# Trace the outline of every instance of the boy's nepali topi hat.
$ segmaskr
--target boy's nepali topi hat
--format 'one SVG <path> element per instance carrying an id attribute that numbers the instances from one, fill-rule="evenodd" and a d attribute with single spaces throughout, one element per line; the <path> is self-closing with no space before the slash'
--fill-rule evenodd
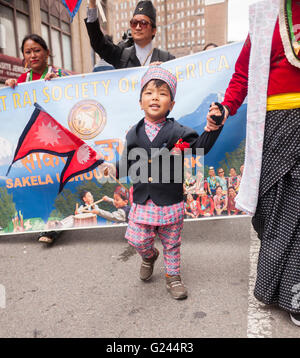
<path id="1" fill-rule="evenodd" d="M 152 80 L 159 79 L 165 82 L 169 87 L 172 95 L 172 99 L 176 98 L 175 97 L 177 85 L 177 78 L 172 73 L 160 66 L 156 66 L 152 65 L 154 66 L 149 66 L 149 68 L 145 74 L 143 76 L 141 80 L 141 89 L 143 89 L 147 83 L 151 81 Z"/>
<path id="2" fill-rule="evenodd" d="M 144 15 L 149 17 L 151 21 L 153 26 L 156 27 L 156 10 L 151 1 L 139 1 L 137 5 L 135 10 L 133 16 L 138 15 Z"/>

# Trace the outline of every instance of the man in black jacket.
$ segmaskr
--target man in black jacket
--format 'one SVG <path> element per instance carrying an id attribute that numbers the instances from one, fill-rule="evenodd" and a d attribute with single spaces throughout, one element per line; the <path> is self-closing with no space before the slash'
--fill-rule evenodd
<path id="1" fill-rule="evenodd" d="M 97 14 L 96 0 L 89 0 L 88 16 L 85 21 L 92 48 L 102 58 L 116 68 L 125 68 L 143 66 L 149 65 L 151 63 L 165 62 L 176 58 L 168 52 L 153 47 L 152 41 L 156 33 L 156 11 L 151 1 L 140 1 L 137 5 L 130 23 L 132 37 L 134 42 L 133 46 L 127 48 L 123 46 L 114 44 L 106 39 L 100 28 L 100 26 Z"/>

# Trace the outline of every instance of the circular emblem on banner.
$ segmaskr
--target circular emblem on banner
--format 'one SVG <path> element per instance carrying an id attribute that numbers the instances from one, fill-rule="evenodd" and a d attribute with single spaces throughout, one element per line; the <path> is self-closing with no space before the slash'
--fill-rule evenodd
<path id="1" fill-rule="evenodd" d="M 68 122 L 70 130 L 76 135 L 82 139 L 86 140 L 94 138 L 103 131 L 106 125 L 107 119 L 106 112 L 103 106 L 99 102 L 92 100 L 84 100 L 77 103 L 71 110 L 68 118 Z"/>

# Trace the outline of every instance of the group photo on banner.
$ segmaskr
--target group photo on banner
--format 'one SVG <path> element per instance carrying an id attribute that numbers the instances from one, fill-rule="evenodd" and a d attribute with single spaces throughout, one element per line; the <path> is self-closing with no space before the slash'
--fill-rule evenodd
<path id="1" fill-rule="evenodd" d="M 130 128 L 143 118 L 144 112 L 139 108 L 141 80 L 148 66 L 58 77 L 50 80 L 20 83 L 14 88 L 6 87 L 0 89 L 0 148 L 0 234 L 47 231 L 126 224 L 132 203 L 132 184 L 130 177 L 120 178 L 115 174 L 102 172 L 101 163 L 115 163 L 121 158 L 124 147 L 124 140 Z M 230 117 L 212 148 L 206 155 L 193 154 L 184 158 L 184 173 L 183 186 L 185 207 L 184 213 L 185 219 L 200 219 L 214 217 L 226 217 L 246 214 L 235 207 L 235 198 L 238 193 L 243 171 L 245 149 L 247 104 L 243 103 L 235 115 Z M 190 127 L 200 135 L 204 130 L 207 114 L 212 102 L 222 103 L 226 89 L 234 71 L 234 66 L 243 44 L 235 43 L 169 61 L 160 66 L 172 73 L 177 78 L 177 89 L 174 107 L 169 115 L 181 125 Z"/>

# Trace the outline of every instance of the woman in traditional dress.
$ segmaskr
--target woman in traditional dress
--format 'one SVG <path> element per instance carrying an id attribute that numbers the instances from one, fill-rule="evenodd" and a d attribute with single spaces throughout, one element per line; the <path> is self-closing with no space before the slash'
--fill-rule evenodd
<path id="1" fill-rule="evenodd" d="M 216 194 L 213 199 L 214 200 L 214 204 L 216 215 L 219 216 L 223 214 L 227 209 L 227 202 L 228 204 L 227 194 L 223 194 L 222 188 L 219 184 L 216 189 Z"/>
<path id="2" fill-rule="evenodd" d="M 185 194 L 189 194 L 189 193 L 193 194 L 195 193 L 196 185 L 196 180 L 195 176 L 192 175 L 192 171 L 191 170 L 187 170 L 186 172 L 186 176 L 183 184 L 184 192 Z"/>
<path id="3" fill-rule="evenodd" d="M 186 217 L 197 218 L 199 217 L 200 213 L 199 204 L 197 200 L 195 200 L 192 194 L 188 193 L 185 205 L 185 213 Z"/>
<path id="4" fill-rule="evenodd" d="M 300 177 L 300 31 L 300 3 L 296 0 L 269 0 L 256 3 L 250 7 L 250 19 L 249 33 L 236 64 L 235 72 L 229 84 L 223 103 L 226 113 L 225 120 L 229 115 L 234 115 L 248 93 L 247 130 L 245 165 L 239 193 L 236 199 L 236 207 L 253 215 L 252 223 L 261 241 L 258 261 L 257 278 L 254 293 L 255 297 L 266 304 L 275 304 L 289 313 L 292 321 L 300 327 Z M 218 128 L 209 113 L 207 130 L 212 130 Z M 217 107 L 213 104 L 211 111 Z"/>
<path id="5" fill-rule="evenodd" d="M 14 88 L 20 83 L 29 82 L 43 79 L 46 80 L 50 80 L 53 78 L 64 76 L 70 74 L 65 71 L 55 68 L 52 66 L 48 65 L 48 59 L 50 55 L 50 52 L 46 43 L 43 38 L 38 35 L 34 34 L 30 34 L 25 37 L 22 42 L 21 50 L 24 58 L 24 66 L 27 71 L 21 75 L 18 79 L 6 79 L 5 85 Z M 55 231 L 46 232 L 40 233 L 39 237 L 39 241 L 44 243 L 51 244 L 58 236 L 60 232 Z"/>
<path id="6" fill-rule="evenodd" d="M 228 182 L 228 186 L 230 186 L 234 187 L 235 190 L 238 194 L 240 183 L 240 177 L 237 175 L 236 170 L 233 166 L 231 169 L 230 167 Z"/>
<path id="7" fill-rule="evenodd" d="M 207 180 L 208 188 L 209 195 L 213 198 L 216 193 L 217 182 L 217 178 L 215 172 L 214 167 L 209 167 Z"/>
<path id="8" fill-rule="evenodd" d="M 224 170 L 223 168 L 219 168 L 218 171 L 217 181 L 217 185 L 219 185 L 223 188 L 222 189 L 223 194 L 227 194 L 228 183 L 228 179 L 225 176 Z"/>
<path id="9" fill-rule="evenodd" d="M 209 196 L 207 194 L 205 190 L 201 191 L 200 192 L 200 193 L 197 199 L 197 200 L 199 207 L 200 216 L 207 217 L 213 216 L 214 214 L 214 203 L 213 199 Z"/>
<path id="10" fill-rule="evenodd" d="M 235 204 L 235 199 L 237 194 L 234 189 L 233 187 L 229 187 L 228 190 L 228 198 L 227 211 L 228 215 L 237 215 L 241 213 L 236 207 Z"/>

